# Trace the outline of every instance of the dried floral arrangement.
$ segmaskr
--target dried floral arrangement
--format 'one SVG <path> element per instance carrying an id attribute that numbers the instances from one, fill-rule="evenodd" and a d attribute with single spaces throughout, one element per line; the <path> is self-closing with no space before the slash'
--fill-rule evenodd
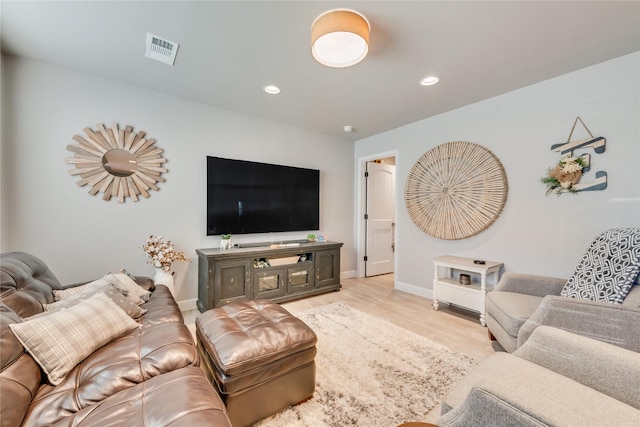
<path id="1" fill-rule="evenodd" d="M 176 251 L 170 240 L 165 240 L 161 235 L 157 236 L 151 235 L 145 244 L 141 246 L 151 260 L 147 262 L 157 268 L 163 268 L 166 272 L 170 270 L 173 261 L 181 261 L 192 262 L 191 258 L 187 258 L 183 252 Z"/>
<path id="2" fill-rule="evenodd" d="M 583 169 L 588 166 L 584 158 L 579 157 L 565 156 L 559 160 L 558 164 L 553 169 L 549 168 L 547 176 L 543 177 L 540 181 L 547 186 L 547 195 L 552 192 L 558 195 L 568 192 L 577 193 L 577 191 L 574 186 L 578 183 L 583 173 Z"/>

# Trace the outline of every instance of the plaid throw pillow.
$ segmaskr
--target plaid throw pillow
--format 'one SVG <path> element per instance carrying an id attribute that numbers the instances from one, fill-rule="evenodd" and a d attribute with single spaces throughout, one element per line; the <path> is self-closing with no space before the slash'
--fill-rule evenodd
<path id="1" fill-rule="evenodd" d="M 48 375 L 49 381 L 55 385 L 59 384 L 74 367 L 97 349 L 126 333 L 141 326 L 132 319 L 108 297 L 103 293 L 98 293 L 92 297 L 70 308 L 44 316 L 35 318 L 24 322 L 9 325 L 15 335 L 25 348 Z"/>

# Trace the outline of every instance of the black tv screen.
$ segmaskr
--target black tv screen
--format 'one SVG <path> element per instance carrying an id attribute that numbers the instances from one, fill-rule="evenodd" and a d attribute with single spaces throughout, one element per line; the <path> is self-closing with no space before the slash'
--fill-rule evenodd
<path id="1" fill-rule="evenodd" d="M 310 169 L 207 156 L 207 235 L 261 233 L 295 231 L 319 230 L 319 170 Z"/>

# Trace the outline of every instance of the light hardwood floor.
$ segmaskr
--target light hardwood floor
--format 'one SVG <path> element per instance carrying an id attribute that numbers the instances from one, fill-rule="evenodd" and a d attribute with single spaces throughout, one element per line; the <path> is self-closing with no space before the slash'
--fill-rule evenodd
<path id="1" fill-rule="evenodd" d="M 293 314 L 335 302 L 343 302 L 354 308 L 388 321 L 459 352 L 481 359 L 495 352 L 488 338 L 487 329 L 479 324 L 479 314 L 441 303 L 438 312 L 432 309 L 432 300 L 393 289 L 393 273 L 369 278 L 355 278 L 342 280 L 342 290 L 281 304 Z M 197 310 L 184 312 L 185 322 L 192 327 L 196 317 L 200 314 Z"/>
<path id="2" fill-rule="evenodd" d="M 293 314 L 330 303 L 341 301 L 359 310 L 391 322 L 459 352 L 481 359 L 495 352 L 488 337 L 487 329 L 479 324 L 479 314 L 441 303 L 438 311 L 433 310 L 431 300 L 393 289 L 394 274 L 366 278 L 342 279 L 343 288 L 339 291 L 281 304 Z"/>
<path id="3" fill-rule="evenodd" d="M 488 337 L 487 329 L 479 324 L 479 314 L 441 303 L 438 311 L 433 310 L 431 300 L 393 289 L 394 274 L 389 274 L 368 278 L 342 279 L 342 290 L 281 304 L 294 315 L 303 311 L 335 302 L 343 302 L 354 308 L 385 320 L 446 346 L 453 350 L 472 356 L 480 360 L 495 352 Z M 184 312 L 185 322 L 195 335 L 194 323 L 199 311 Z M 441 413 L 439 404 L 420 421 L 435 422 Z"/>

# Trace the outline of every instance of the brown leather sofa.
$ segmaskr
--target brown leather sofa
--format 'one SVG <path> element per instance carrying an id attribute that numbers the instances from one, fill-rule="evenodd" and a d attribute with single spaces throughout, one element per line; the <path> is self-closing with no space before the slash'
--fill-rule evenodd
<path id="1" fill-rule="evenodd" d="M 38 258 L 22 252 L 13 252 L 0 255 L 0 426 L 148 426 L 230 426 L 225 407 L 218 395 L 199 367 L 199 358 L 190 333 L 183 321 L 183 317 L 173 297 L 165 286 L 156 286 L 148 300 L 142 307 L 148 310 L 139 321 L 143 325 L 96 350 L 79 364 L 57 385 L 50 384 L 40 367 L 17 339 L 9 325 L 22 322 L 24 318 L 43 312 L 43 305 L 54 302 L 53 290 L 64 288 L 45 264 Z M 137 283 L 148 290 L 154 288 L 152 279 L 135 277 Z"/>

